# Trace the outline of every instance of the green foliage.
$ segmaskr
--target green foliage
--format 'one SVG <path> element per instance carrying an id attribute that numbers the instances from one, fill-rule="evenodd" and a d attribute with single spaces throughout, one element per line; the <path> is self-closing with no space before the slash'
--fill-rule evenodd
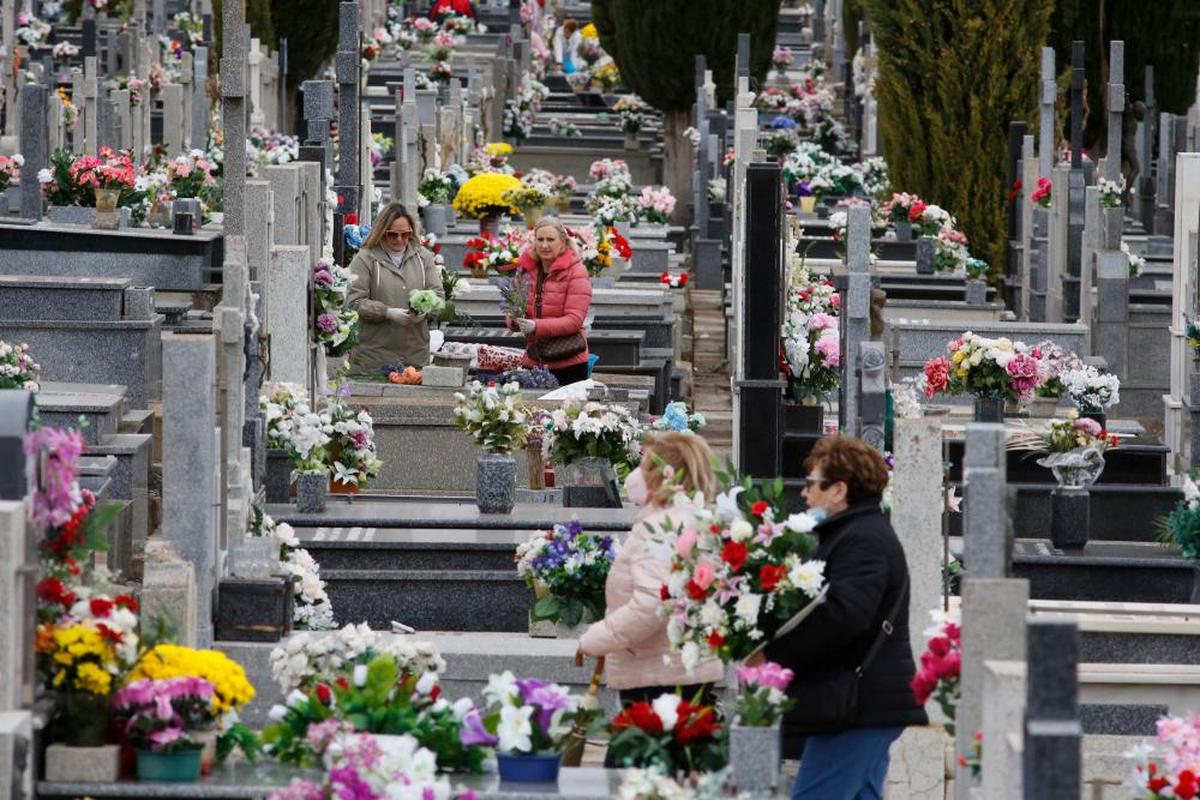
<path id="1" fill-rule="evenodd" d="M 1007 126 L 1011 120 L 1035 119 L 1040 50 L 1048 35 L 1052 4 L 1041 0 L 864 0 L 879 53 L 879 72 L 876 83 L 884 147 L 895 189 L 914 193 L 955 213 L 975 255 L 994 265 L 1005 263 Z"/>
<path id="2" fill-rule="evenodd" d="M 1159 539 L 1163 544 L 1176 546 L 1183 557 L 1192 560 L 1200 560 L 1200 505 L 1186 500 L 1179 502 L 1169 516 L 1156 520 L 1156 526 L 1159 531 Z"/>
<path id="3" fill-rule="evenodd" d="M 262 743 L 256 733 L 246 725 L 240 722 L 233 725 L 218 737 L 217 744 L 217 757 L 219 762 L 224 763 L 236 749 L 240 749 L 251 764 L 255 764 L 262 750 Z"/>
<path id="4" fill-rule="evenodd" d="M 265 45 L 277 50 L 277 41 L 272 13 L 273 13 L 271 0 L 243 0 L 245 19 L 250 28 L 250 36 L 258 39 Z M 222 16 L 223 0 L 213 0 L 213 25 L 214 57 L 219 59 L 223 41 L 223 21 Z M 336 45 L 336 24 L 334 30 L 334 40 Z"/>
<path id="5" fill-rule="evenodd" d="M 733 96 L 738 32 L 748 32 L 751 36 L 751 65 L 752 85 L 763 80 L 770 68 L 770 59 L 774 47 L 781 0 L 690 0 L 684 9 L 677 0 L 594 0 L 591 12 L 603 47 L 613 58 L 626 84 L 646 102 L 664 111 L 687 109 L 694 103 L 695 56 L 703 53 L 713 74 L 719 100 L 724 103 Z"/>
<path id="6" fill-rule="evenodd" d="M 1116 39 L 1125 41 L 1125 83 L 1128 101 L 1126 123 L 1128 127 L 1128 107 L 1144 98 L 1144 66 L 1154 65 L 1154 92 L 1158 110 L 1184 114 L 1196 100 L 1196 76 L 1200 61 L 1200 4 L 1194 0 L 1101 0 L 1057 0 L 1052 21 L 1052 34 L 1048 43 L 1055 47 L 1059 74 L 1069 71 L 1071 42 L 1079 39 L 1085 42 L 1086 89 L 1084 147 L 1104 146 L 1107 128 L 1103 95 L 1108 66 L 1108 42 Z M 1064 139 L 1070 133 L 1067 128 L 1059 133 Z"/>
<path id="7" fill-rule="evenodd" d="M 270 16 L 277 41 L 283 38 L 288 39 L 288 93 L 297 90 L 301 82 L 314 78 L 320 69 L 336 51 L 338 35 L 338 0 L 269 0 Z M 288 107 L 296 107 L 290 102 Z"/>

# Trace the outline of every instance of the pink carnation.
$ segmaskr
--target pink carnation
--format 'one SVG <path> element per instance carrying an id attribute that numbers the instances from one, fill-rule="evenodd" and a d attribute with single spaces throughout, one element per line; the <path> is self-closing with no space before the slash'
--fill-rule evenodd
<path id="1" fill-rule="evenodd" d="M 834 367 L 839 367 L 841 362 L 840 342 L 837 335 L 823 335 L 817 339 L 814 345 L 815 350 L 821 355 L 825 366 Z"/>
<path id="2" fill-rule="evenodd" d="M 1033 391 L 1039 384 L 1040 379 L 1039 374 L 1038 361 L 1029 355 L 1022 353 L 1014 357 L 1008 364 L 1006 369 L 1010 377 L 1014 390 L 1021 395 L 1026 395 Z"/>

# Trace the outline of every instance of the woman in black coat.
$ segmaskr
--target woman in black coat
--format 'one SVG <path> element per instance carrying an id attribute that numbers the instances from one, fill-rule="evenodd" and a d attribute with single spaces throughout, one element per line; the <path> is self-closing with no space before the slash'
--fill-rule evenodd
<path id="1" fill-rule="evenodd" d="M 864 800 L 882 797 L 890 746 L 906 726 L 929 724 L 909 685 L 916 672 L 908 634 L 908 571 L 902 546 L 880 506 L 888 478 L 886 463 L 875 449 L 855 438 L 844 436 L 819 440 L 806 460 L 807 479 L 804 495 L 810 511 L 825 518 L 813 531 L 820 542 L 814 558 L 826 561 L 825 576 L 830 588 L 825 599 L 799 626 L 767 647 L 764 656 L 796 672 L 789 691 L 797 703 L 783 718 L 784 750 L 793 757 L 803 750 L 799 775 L 793 789 L 792 800 Z M 857 703 L 846 700 L 857 688 Z"/>

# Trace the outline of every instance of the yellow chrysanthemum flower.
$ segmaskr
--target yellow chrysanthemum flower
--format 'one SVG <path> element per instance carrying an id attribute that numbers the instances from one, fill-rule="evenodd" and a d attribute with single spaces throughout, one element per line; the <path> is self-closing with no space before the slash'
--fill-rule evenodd
<path id="1" fill-rule="evenodd" d="M 77 667 L 77 676 L 75 682 L 76 688 L 97 695 L 106 695 L 110 692 L 112 684 L 112 677 L 109 673 L 92 662 L 84 662 Z"/>
<path id="2" fill-rule="evenodd" d="M 594 24 L 590 22 L 579 31 L 581 38 L 598 38 L 598 32 Z"/>
<path id="3" fill-rule="evenodd" d="M 176 677 L 200 677 L 214 685 L 213 711 L 217 717 L 231 709 L 239 709 L 254 698 L 255 690 L 246 678 L 244 669 L 221 652 L 213 650 L 200 650 L 174 645 L 165 644 L 156 646 L 141 659 L 129 676 L 130 682 L 145 678 L 159 680 Z"/>
<path id="4" fill-rule="evenodd" d="M 477 218 L 504 213 L 515 214 L 520 210 L 504 199 L 504 193 L 521 187 L 521 182 L 513 176 L 500 173 L 481 173 L 469 179 L 460 189 L 453 202 L 454 209 L 464 217 Z"/>
<path id="5" fill-rule="evenodd" d="M 511 155 L 515 149 L 511 145 L 505 142 L 489 142 L 484 147 L 485 152 L 490 156 L 504 156 Z"/>

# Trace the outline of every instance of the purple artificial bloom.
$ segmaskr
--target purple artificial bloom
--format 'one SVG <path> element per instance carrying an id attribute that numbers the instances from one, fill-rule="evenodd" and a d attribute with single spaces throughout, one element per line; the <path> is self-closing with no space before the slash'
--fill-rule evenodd
<path id="1" fill-rule="evenodd" d="M 548 734 L 552 718 L 556 711 L 570 709 L 571 703 L 568 696 L 556 688 L 543 685 L 529 692 L 525 699 L 526 703 L 537 707 L 534 719 L 542 731 Z M 518 681 L 518 685 L 523 682 Z"/>
<path id="2" fill-rule="evenodd" d="M 376 796 L 368 783 L 364 781 L 353 767 L 341 767 L 332 769 L 329 773 L 329 778 L 333 796 L 339 800 L 376 800 Z"/>
<path id="3" fill-rule="evenodd" d="M 796 187 L 795 194 L 799 197 L 805 197 L 814 195 L 810 184 L 806 181 L 800 181 Z"/>
<path id="4" fill-rule="evenodd" d="M 148 735 L 154 750 L 162 750 L 168 745 L 180 739 L 183 733 L 182 727 L 176 726 L 154 731 Z"/>
<path id="5" fill-rule="evenodd" d="M 330 312 L 326 312 L 319 315 L 317 319 L 317 326 L 323 331 L 327 333 L 335 332 L 338 328 L 338 317 Z"/>
<path id="6" fill-rule="evenodd" d="M 472 709 L 463 719 L 459 735 L 461 744 L 465 747 L 476 746 L 480 745 L 490 747 L 497 745 L 499 740 L 488 732 L 477 709 Z"/>
<path id="7" fill-rule="evenodd" d="M 531 694 L 537 690 L 547 687 L 547 683 L 539 679 L 533 678 L 527 679 L 519 679 L 515 682 L 519 692 L 522 702 L 527 704 L 533 702 L 530 699 Z"/>
<path id="8" fill-rule="evenodd" d="M 314 275 L 314 282 L 317 286 L 324 287 L 331 287 L 333 284 L 333 277 L 327 270 L 319 270 Z"/>
<path id="9" fill-rule="evenodd" d="M 366 435 L 364 431 L 355 431 L 350 437 L 355 449 L 365 449 L 369 443 Z"/>

